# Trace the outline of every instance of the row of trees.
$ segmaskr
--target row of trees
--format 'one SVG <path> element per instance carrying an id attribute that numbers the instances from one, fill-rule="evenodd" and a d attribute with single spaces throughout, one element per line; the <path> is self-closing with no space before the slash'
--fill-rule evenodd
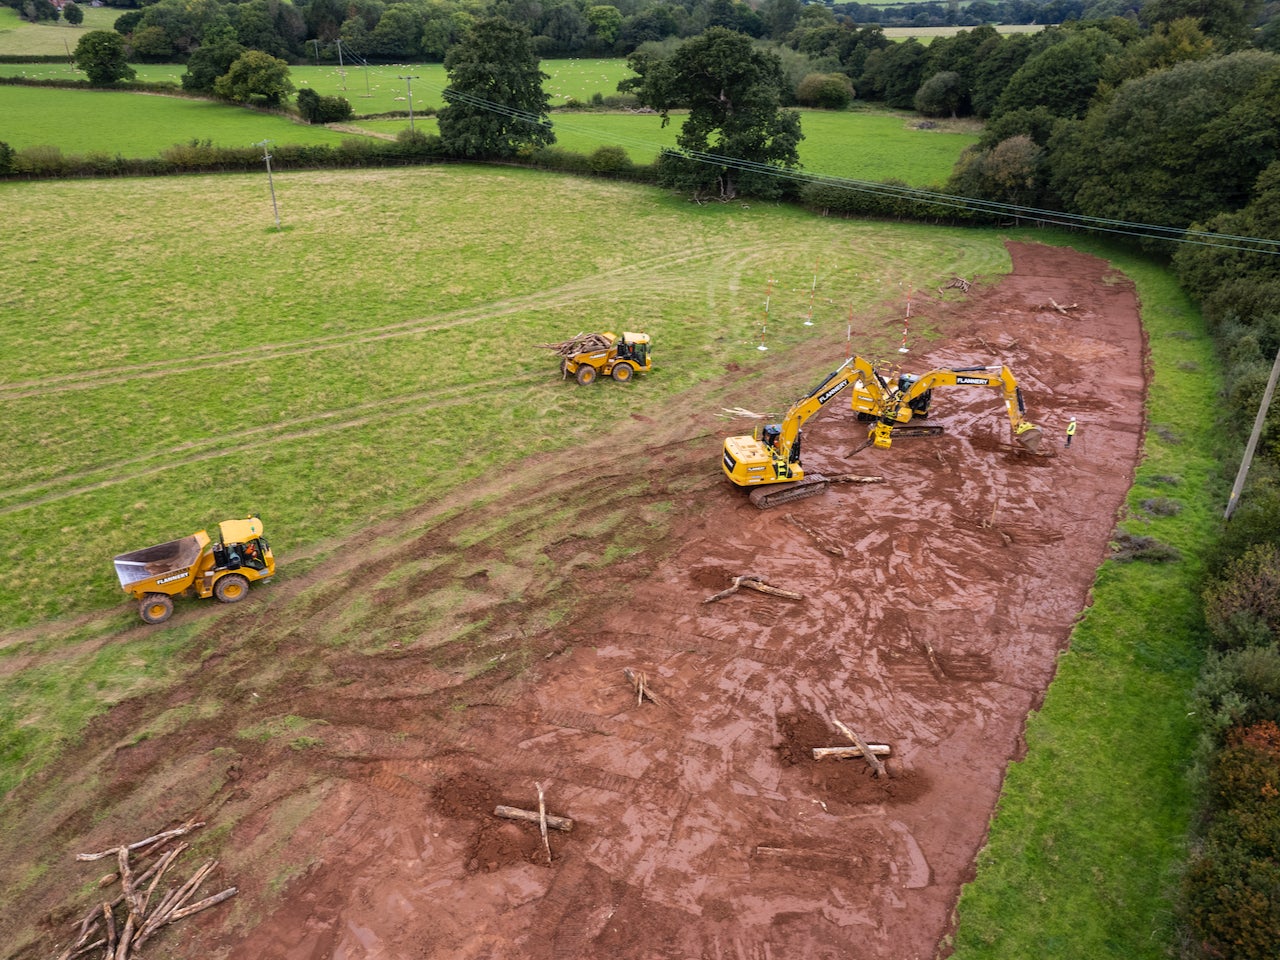
<path id="1" fill-rule="evenodd" d="M 55 22 L 60 18 L 73 26 L 81 24 L 84 19 L 83 8 L 73 0 L 69 0 L 60 8 L 49 0 L 10 0 L 9 6 L 17 10 L 20 17 L 34 23 L 47 22 Z"/>

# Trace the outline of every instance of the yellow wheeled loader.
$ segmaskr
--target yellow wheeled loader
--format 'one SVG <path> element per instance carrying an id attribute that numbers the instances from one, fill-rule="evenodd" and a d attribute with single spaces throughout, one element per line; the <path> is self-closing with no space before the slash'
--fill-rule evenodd
<path id="1" fill-rule="evenodd" d="M 174 596 L 192 595 L 204 598 L 213 597 L 224 604 L 237 602 L 246 596 L 250 582 L 267 582 L 275 573 L 275 560 L 258 517 L 228 520 L 218 524 L 218 539 L 215 543 L 204 529 L 192 535 L 116 556 L 113 562 L 122 590 L 138 599 L 141 619 L 150 624 L 164 623 L 172 615 Z"/>
<path id="2" fill-rule="evenodd" d="M 620 337 L 610 332 L 580 336 L 559 345 L 543 345 L 561 352 L 561 373 L 565 378 L 573 376 L 580 385 L 588 385 L 601 376 L 607 376 L 620 383 L 630 382 L 635 373 L 648 372 L 653 368 L 649 334 L 624 331 Z"/>

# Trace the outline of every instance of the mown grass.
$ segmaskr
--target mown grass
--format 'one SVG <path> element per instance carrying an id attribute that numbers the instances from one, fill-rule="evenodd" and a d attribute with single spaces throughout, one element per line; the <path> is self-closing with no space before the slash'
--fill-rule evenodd
<path id="1" fill-rule="evenodd" d="M 663 194 L 530 172 L 429 168 L 406 171 L 282 174 L 274 180 L 285 230 L 275 231 L 265 175 L 111 183 L 5 184 L 0 189 L 13 213 L 0 248 L 15 268 L 0 278 L 0 351 L 9 358 L 1 385 L 9 431 L 24 441 L 1 449 L 0 540 L 9 568 L 0 578 L 0 616 L 14 626 L 113 602 L 109 556 L 244 510 L 260 510 L 284 545 L 306 543 L 397 509 L 532 449 L 559 445 L 606 413 L 625 414 L 707 377 L 730 357 L 754 368 L 763 361 L 753 349 L 766 283 L 773 275 L 803 300 L 817 260 L 831 301 L 818 307 L 840 334 L 851 300 L 863 316 L 902 282 L 921 284 L 950 273 L 994 272 L 1005 256 L 992 232 L 937 234 L 920 227 L 847 224 L 767 205 L 703 209 Z M 658 344 L 658 368 L 643 390 L 565 390 L 550 354 L 533 346 L 599 327 L 649 330 Z M 769 332 L 782 346 L 809 332 L 778 320 Z M 100 559 L 99 574 L 79 575 L 82 554 Z M 70 256 L 49 255 L 45 241 L 53 233 Z M 626 245 L 617 243 L 617 222 L 629 223 Z M 788 294 L 778 290 L 772 307 L 778 317 Z"/>
<path id="2" fill-rule="evenodd" d="M 1202 623 L 1198 599 L 1203 548 L 1213 539 L 1226 493 L 1213 436 L 1218 375 L 1213 348 L 1197 312 L 1164 271 L 1130 255 L 1099 247 L 1139 288 L 1155 374 L 1148 401 L 1149 433 L 1122 529 L 1173 546 L 1183 558 L 1174 563 L 1106 562 L 1099 572 L 1092 595 L 1042 707 L 1027 723 L 1027 757 L 1010 767 L 988 843 L 979 856 L 976 880 L 966 887 L 959 905 L 955 958 L 1162 958 L 1172 955 L 1175 938 L 1173 903 L 1177 874 L 1184 857 L 1191 806 L 1186 774 L 1194 733 L 1186 702 L 1200 664 Z M 1152 515 L 1141 502 L 1156 496 L 1175 500 L 1184 508 L 1176 514 Z"/>
<path id="3" fill-rule="evenodd" d="M 938 186 L 946 182 L 963 149 L 979 139 L 976 132 L 964 125 L 945 123 L 934 129 L 919 129 L 917 117 L 898 111 L 863 109 L 842 112 L 800 110 L 803 139 L 798 147 L 803 171 L 815 175 L 881 182 L 892 178 L 916 187 Z M 587 156 L 603 146 L 621 146 L 635 164 L 651 164 L 662 148 L 674 148 L 685 114 L 674 113 L 665 129 L 658 116 L 621 113 L 557 112 L 552 115 L 557 147 Z M 406 118 L 356 122 L 358 129 L 391 136 L 408 127 Z M 432 134 L 438 130 L 433 118 L 415 118 L 415 128 Z"/>
<path id="4" fill-rule="evenodd" d="M 281 115 L 247 110 L 230 104 L 206 100 L 104 91 L 73 90 L 0 85 L 0 113 L 5 119 L 2 138 L 17 150 L 40 146 L 57 146 L 64 155 L 105 154 L 133 159 L 158 156 L 164 149 L 193 140 L 208 140 L 218 147 L 249 146 L 267 139 L 276 143 L 337 145 L 352 134 L 297 122 Z"/>
<path id="5" fill-rule="evenodd" d="M 357 115 L 365 115 L 409 111 L 408 94 L 412 90 L 414 111 L 425 112 L 445 106 L 443 92 L 448 84 L 447 72 L 440 63 L 401 65 L 378 64 L 366 66 L 348 63 L 344 66 L 298 64 L 290 66 L 289 77 L 297 89 L 310 88 L 321 94 L 346 97 Z M 572 99 L 587 104 L 596 94 L 605 97 L 617 95 L 618 82 L 631 74 L 623 59 L 605 60 L 543 60 L 540 69 L 549 76 L 544 85 L 553 109 Z M 0 76 L 44 80 L 86 80 L 84 72 L 70 63 L 2 63 L 0 67 Z M 182 63 L 130 64 L 138 82 L 179 86 L 186 68 Z"/>

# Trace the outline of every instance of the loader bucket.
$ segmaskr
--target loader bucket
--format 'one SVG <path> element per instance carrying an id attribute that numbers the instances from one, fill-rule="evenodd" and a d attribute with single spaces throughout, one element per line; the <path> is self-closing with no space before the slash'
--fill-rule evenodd
<path id="1" fill-rule="evenodd" d="M 1016 441 L 1033 454 L 1038 453 L 1043 434 L 1041 429 L 1032 425 L 1024 425 L 1026 429 L 1021 429 L 1015 436 Z"/>

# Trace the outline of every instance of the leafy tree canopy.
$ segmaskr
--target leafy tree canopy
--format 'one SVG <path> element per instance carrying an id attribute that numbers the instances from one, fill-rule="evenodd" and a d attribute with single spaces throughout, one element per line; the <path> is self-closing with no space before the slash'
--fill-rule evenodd
<path id="1" fill-rule="evenodd" d="M 126 62 L 126 48 L 123 36 L 113 31 L 96 30 L 84 34 L 77 43 L 73 56 L 76 63 L 87 75 L 90 83 L 95 86 L 108 86 L 122 79 L 132 80 L 137 74 Z"/>
<path id="2" fill-rule="evenodd" d="M 1204 33 L 1224 43 L 1229 47 L 1240 47 L 1249 40 L 1254 22 L 1263 6 L 1263 0 L 1146 0 L 1140 10 L 1141 17 L 1148 24 L 1171 24 L 1180 18 L 1194 18 Z"/>
<path id="3" fill-rule="evenodd" d="M 448 103 L 438 114 L 440 137 L 446 153 L 469 158 L 499 158 L 515 156 L 522 147 L 548 146 L 556 141 L 549 121 L 549 98 L 541 85 L 549 76 L 541 71 L 527 29 L 499 17 L 476 22 L 464 40 L 450 49 L 444 60 L 450 84 L 444 95 Z"/>
<path id="4" fill-rule="evenodd" d="M 287 63 L 258 50 L 249 50 L 236 59 L 226 74 L 215 81 L 214 90 L 220 96 L 241 103 L 259 102 L 270 106 L 281 105 L 294 91 Z"/>
<path id="5" fill-rule="evenodd" d="M 1051 143 L 1054 188 L 1070 208 L 1087 215 L 1182 227 L 1222 212 L 1242 209 L 1250 200 L 1259 174 L 1280 155 L 1280 56 L 1259 51 L 1243 51 L 1227 56 L 1183 63 L 1124 83 L 1110 100 L 1096 104 L 1082 123 L 1056 131 Z"/>
<path id="6" fill-rule="evenodd" d="M 660 112 L 665 126 L 671 110 L 686 105 L 690 111 L 677 140 L 686 155 L 664 155 L 661 173 L 668 184 L 697 194 L 713 191 L 726 200 L 742 192 L 768 198 L 783 194 L 783 182 L 760 166 L 785 170 L 799 165 L 798 144 L 802 137 L 798 112 L 780 108 L 784 76 L 778 56 L 755 48 L 748 36 L 718 26 L 681 45 L 670 59 L 657 59 L 633 54 L 628 63 L 639 76 L 621 82 L 619 90 L 634 92 L 641 103 Z M 688 154 L 714 154 L 712 163 Z"/>

